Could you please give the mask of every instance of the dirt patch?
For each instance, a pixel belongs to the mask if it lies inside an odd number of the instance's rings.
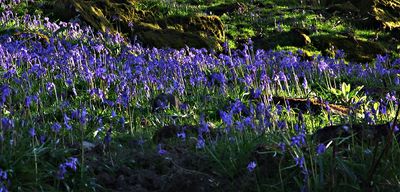
[[[166,154],[161,155],[154,151],[143,151],[137,141],[121,142],[122,147],[114,148],[114,146],[108,146],[100,150],[95,150],[87,151],[86,157],[88,157],[87,163],[88,169],[96,178],[96,183],[102,186],[104,190],[109,191],[194,191],[196,192],[215,191],[220,188],[219,184],[220,180],[217,176],[213,175],[210,167],[206,165],[210,162],[206,157],[190,151],[188,145],[184,143],[180,143],[162,147],[167,150]]]

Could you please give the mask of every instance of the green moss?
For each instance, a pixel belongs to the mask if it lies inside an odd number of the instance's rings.
[[[339,36],[321,35],[322,36],[317,36],[313,38],[314,47],[315,46],[325,54],[328,55],[333,55],[335,50],[340,49],[345,50],[347,56],[346,58],[351,61],[364,62],[370,62],[375,59],[377,54],[384,54],[388,51],[378,42],[366,41],[352,37]]]
[[[396,0],[375,0],[374,2],[373,11],[375,18],[379,21],[381,21],[385,28],[393,29],[396,28],[400,28],[400,1]]]

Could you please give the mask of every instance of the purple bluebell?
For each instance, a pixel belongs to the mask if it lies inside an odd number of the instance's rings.
[[[64,125],[67,131],[68,129],[68,131],[72,130],[72,127],[69,122],[71,120],[65,113],[63,119],[64,117]]]
[[[86,124],[87,120],[87,112],[85,107],[82,108],[84,109],[82,109],[80,114],[79,119],[80,124]]]
[[[199,135],[197,140],[196,147],[198,149],[203,149],[205,146],[205,142],[204,138],[200,135]]]
[[[6,85],[2,85],[0,88],[0,96],[1,94],[0,106],[3,106],[5,104],[6,100],[11,94],[11,89],[10,87]]]
[[[386,96],[387,101],[395,101],[398,99],[393,95],[395,94],[391,95],[390,93],[387,93]]]
[[[66,167],[68,167],[75,171],[77,170],[77,167],[78,159],[74,157],[70,157],[65,163]]]
[[[36,135],[36,133],[35,128],[30,128],[28,132],[30,133],[28,134],[32,137],[35,137]]]
[[[387,110],[386,105],[382,99],[380,101],[379,108],[379,112],[382,114],[386,114],[387,112]]]
[[[316,149],[317,154],[320,155],[324,153],[326,149],[326,146],[325,145],[321,143],[321,144],[318,145]]]
[[[60,164],[56,175],[57,179],[62,180],[64,179],[65,175],[67,172],[66,166],[63,162],[62,164]]]
[[[14,128],[14,120],[10,118],[4,117],[2,118],[1,119],[1,123],[3,130],[6,130]]]
[[[55,123],[51,126],[51,129],[54,131],[52,132],[58,133],[61,129],[62,128],[60,124],[57,122]]]
[[[278,145],[281,151],[284,152],[286,151],[286,144],[282,142],[278,143]]]
[[[186,133],[183,131],[177,133],[177,137],[183,140],[187,139],[186,138]]]
[[[249,172],[253,172],[255,169],[257,165],[255,161],[253,161],[249,162],[249,164],[247,165],[247,169]]]
[[[281,122],[281,120],[277,122],[277,125],[279,129],[283,129],[286,128],[286,122],[282,120]]]
[[[52,82],[48,82],[47,84],[46,82],[46,90],[50,93],[54,90],[55,86],[56,85]]]
[[[157,146],[158,150],[158,154],[161,155],[166,155],[168,152],[162,148],[161,144],[160,144]]]
[[[232,114],[228,113],[224,111],[220,111],[220,114],[221,118],[225,124],[229,127],[233,125],[233,119]]]
[[[112,130],[110,127],[106,133],[105,137],[104,138],[104,143],[108,145],[109,143],[110,145],[111,139]]]

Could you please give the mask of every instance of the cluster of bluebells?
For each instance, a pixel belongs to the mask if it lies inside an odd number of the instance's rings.
[[[5,171],[0,168],[0,192],[8,192],[8,190],[6,186],[6,184],[7,186],[9,182],[8,179],[8,175],[7,171]]]
[[[70,170],[76,171],[77,169],[78,159],[74,157],[70,157],[63,163],[59,165],[59,168],[56,175],[58,179],[63,180],[65,177],[66,172],[67,174],[67,168],[72,169]]]
[[[317,56],[312,61],[304,60],[296,53],[259,50],[251,51],[251,42],[241,50],[232,51],[230,54],[218,53],[204,49],[184,48],[179,50],[169,49],[146,48],[138,44],[126,43],[121,35],[109,33],[97,33],[90,28],[81,26],[77,23],[52,22],[47,18],[31,15],[18,16],[8,9],[0,15],[0,26],[14,25],[30,31],[40,31],[47,39],[36,33],[23,32],[18,36],[7,34],[0,35],[0,141],[14,141],[15,126],[26,131],[33,138],[40,134],[39,139],[42,143],[55,137],[62,137],[63,133],[72,133],[76,127],[87,127],[87,131],[102,132],[104,143],[109,144],[117,126],[123,129],[127,122],[124,117],[115,118],[117,113],[148,104],[155,91],[184,96],[192,95],[195,90],[202,90],[215,96],[228,97],[236,90],[245,90],[250,98],[248,102],[241,99],[233,100],[228,108],[220,109],[219,114],[226,133],[230,136],[233,131],[243,132],[247,130],[262,133],[271,129],[292,133],[289,144],[283,142],[278,145],[283,152],[289,147],[300,147],[306,145],[306,130],[305,123],[301,117],[292,131],[292,123],[287,120],[289,115],[295,113],[288,102],[274,105],[272,95],[297,96],[306,96],[310,90],[309,84],[325,82],[330,79],[347,79],[356,78],[365,83],[378,83],[374,79],[381,79],[395,85],[399,85],[400,59],[390,61],[388,57],[378,56],[375,64],[346,64],[343,60],[342,52],[339,51],[336,58]],[[366,110],[364,116],[367,123],[372,124],[377,120],[374,115],[378,112],[386,116],[388,106],[398,101],[394,93],[388,93],[385,99],[379,101],[378,111]],[[119,121],[112,125],[105,125],[108,121],[93,122],[94,108],[112,112],[110,117]],[[203,117],[200,121],[199,135],[197,139],[196,148],[201,149],[206,146],[205,134],[209,133],[209,128]],[[57,177],[62,180],[68,168],[76,171],[77,158],[70,158],[59,166]],[[54,107],[61,113],[61,117],[33,112]],[[304,165],[304,157],[296,157],[295,161],[306,177],[308,173]],[[247,168],[251,173],[256,167],[256,162],[250,162]],[[157,149],[160,155],[164,155],[168,152],[159,145]],[[184,140],[187,134],[182,130],[176,135]],[[332,123],[330,106],[326,103],[329,121]],[[322,154],[326,147],[320,145],[317,149],[317,154]],[[90,124],[100,125],[92,130]],[[181,105],[187,110],[189,105]],[[23,107],[15,105],[22,102]]]
[[[257,165],[255,161],[251,161],[247,166],[247,170],[250,172],[253,172],[255,169]]]

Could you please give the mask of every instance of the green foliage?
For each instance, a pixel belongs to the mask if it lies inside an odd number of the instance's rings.
[[[339,101],[344,104],[357,103],[361,101],[365,101],[367,97],[365,95],[363,96],[359,96],[359,92],[363,89],[364,86],[359,86],[354,89],[351,89],[351,85],[344,82],[341,85],[340,89],[332,88],[329,89],[329,90],[332,94],[332,96],[334,97],[330,98],[336,101]]]

